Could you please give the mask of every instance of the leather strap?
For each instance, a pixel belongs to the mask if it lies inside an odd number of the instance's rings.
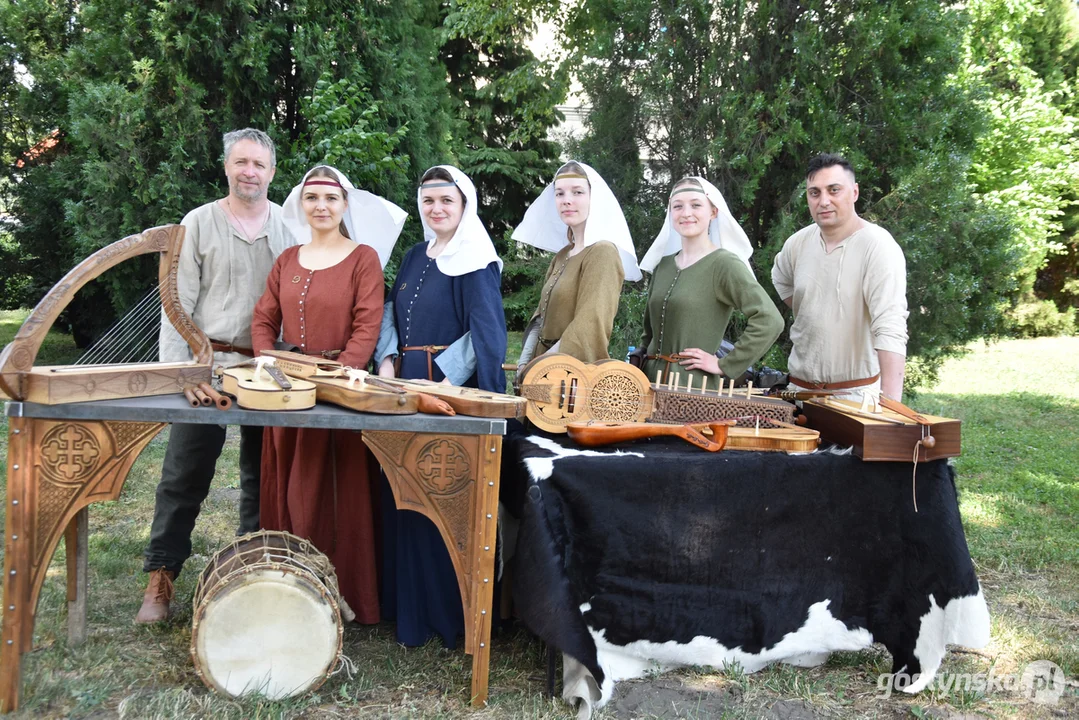
[[[425,345],[423,346],[407,346],[399,348],[399,353],[411,351],[423,351],[427,353],[427,364],[428,374],[427,379],[433,382],[433,356],[437,353],[447,349],[449,345]]]
[[[662,377],[662,383],[666,383],[669,378],[671,363],[677,363],[686,357],[679,353],[674,353],[669,355],[658,354],[652,355],[646,355],[647,360],[659,360],[666,363]]]
[[[868,378],[845,381],[825,383],[820,383],[810,382],[796,377],[792,375],[787,376],[789,382],[803,388],[815,390],[838,390],[854,388],[869,385],[875,382],[880,378],[880,374],[878,373],[873,376]]]
[[[249,357],[254,357],[254,351],[250,348],[241,347],[211,339],[210,342],[213,351],[227,353],[237,353],[245,355]]]

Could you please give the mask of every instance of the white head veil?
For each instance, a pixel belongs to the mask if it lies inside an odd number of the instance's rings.
[[[585,171],[590,187],[590,212],[585,226],[584,241],[585,248],[599,241],[610,241],[618,248],[627,281],[640,280],[642,276],[636,260],[635,250],[628,227],[619,203],[606,183],[594,169],[583,163],[577,162]],[[561,250],[567,243],[567,227],[558,214],[553,180],[528,208],[522,221],[514,230],[512,237],[515,241],[553,252]]]
[[[343,173],[330,166],[318,166],[329,168],[337,178],[347,196],[348,206],[343,219],[350,238],[357,243],[369,246],[376,250],[383,269],[386,264],[407,217],[407,213],[391,202],[369,192],[356,188]],[[316,168],[312,168],[290,193],[283,206],[283,220],[299,244],[308,244],[311,240],[311,230],[302,207],[302,195],[303,187],[309,176]]]
[[[454,235],[440,255],[436,259],[437,267],[443,274],[454,277],[485,268],[492,262],[497,262],[500,270],[504,264],[498,256],[491,240],[478,215],[478,205],[475,187],[469,177],[457,168],[449,165],[438,166],[447,171],[453,179],[453,183],[461,192],[465,199],[462,217]],[[421,192],[424,186],[422,183],[417,190],[417,203],[420,209],[420,217],[424,232],[424,236],[430,246],[436,239],[435,232],[428,226],[422,211],[422,197]]]
[[[753,248],[746,234],[732,216],[723,197],[716,187],[702,177],[693,177],[700,183],[707,198],[718,211],[716,218],[709,223],[708,234],[713,246],[733,252],[752,270],[749,263]],[[670,202],[663,227],[640,263],[642,270],[651,273],[663,257],[677,253],[681,248],[681,237],[671,222]]]

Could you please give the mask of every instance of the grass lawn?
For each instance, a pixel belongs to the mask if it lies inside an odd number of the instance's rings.
[[[198,574],[211,554],[233,537],[237,497],[237,437],[233,431],[194,536],[194,553],[177,585],[179,614],[166,626],[149,628],[132,625],[144,584],[141,566],[165,444],[165,433],[155,439],[135,464],[119,501],[95,504],[90,511],[90,638],[81,648],[67,648],[63,543],[53,563],[41,595],[34,649],[23,661],[23,708],[12,717],[174,718],[381,717],[571,718],[575,715],[559,700],[545,699],[543,647],[522,630],[497,634],[492,643],[489,707],[475,713],[468,708],[471,657],[433,644],[410,651],[395,645],[392,625],[346,628],[346,654],[355,662],[355,674],[337,673],[315,694],[281,703],[225,700],[208,691],[197,678],[189,657],[191,597]],[[960,501],[969,543],[993,617],[992,645],[979,651],[957,650],[946,657],[945,672],[1014,672],[1036,658],[1054,661],[1075,681],[1079,667],[1079,337],[1017,341],[974,347],[969,355],[944,367],[939,386],[921,393],[915,404],[922,411],[963,419],[964,454],[957,461]],[[1011,718],[1077,716],[1079,696],[1073,683],[1059,707],[1040,707],[1015,695],[958,690],[884,699],[877,697],[876,676],[890,669],[890,656],[880,647],[860,653],[835,653],[824,667],[808,670],[779,666],[750,675],[696,668],[621,685],[615,701],[597,717],[882,718],[976,716]],[[0,313],[0,346],[10,340],[24,313]],[[70,340],[59,334],[48,341],[51,362],[63,362],[71,351]],[[635,709],[617,699],[630,694],[651,700]],[[7,421],[0,421],[0,445],[6,458]]]

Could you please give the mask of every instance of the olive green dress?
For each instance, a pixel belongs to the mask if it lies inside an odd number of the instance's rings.
[[[664,256],[653,272],[645,313],[642,343],[649,355],[670,355],[693,347],[714,353],[719,347],[733,310],[738,309],[746,316],[748,324],[732,351],[718,362],[725,377],[740,377],[748,367],[761,358],[783,330],[784,323],[773,302],[741,259],[729,251],[720,249],[714,251],[680,271],[675,262],[676,255]],[[672,364],[670,372],[678,372],[683,383],[691,374],[697,385],[707,375],[710,387],[717,388],[716,377],[698,370],[688,371]],[[668,366],[665,361],[648,360],[643,368],[651,381]]]
[[[624,270],[618,250],[613,243],[601,241],[587,247],[573,257],[568,256],[573,245],[568,245],[555,254],[547,271],[536,316],[543,318],[539,339],[535,352],[536,357],[550,349],[556,342],[561,341],[559,352],[568,354],[584,362],[608,358],[608,346],[624,278]]]

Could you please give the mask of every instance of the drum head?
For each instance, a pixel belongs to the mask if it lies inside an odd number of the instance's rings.
[[[257,693],[275,701],[316,688],[326,679],[337,659],[341,645],[339,613],[335,603],[321,586],[317,587],[304,576],[282,570],[256,567],[211,593],[204,601],[195,619],[194,648],[204,681],[219,691],[235,696]]]

